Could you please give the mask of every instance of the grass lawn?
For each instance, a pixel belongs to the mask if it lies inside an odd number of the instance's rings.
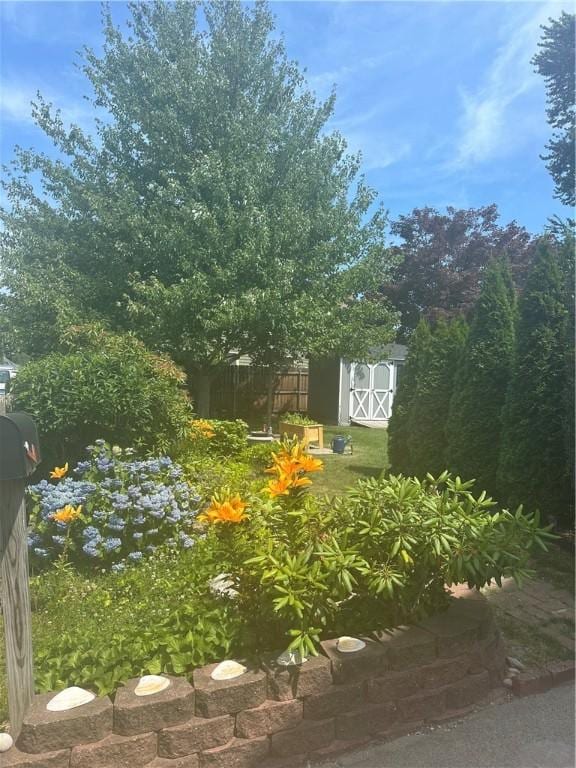
[[[346,454],[342,456],[337,454],[321,456],[324,463],[324,471],[313,476],[313,492],[320,494],[337,494],[355,483],[359,479],[367,477],[377,477],[388,466],[387,449],[387,429],[373,429],[356,426],[350,427],[324,427],[324,445],[329,448],[331,440],[337,435],[351,436],[353,445],[353,455]]]

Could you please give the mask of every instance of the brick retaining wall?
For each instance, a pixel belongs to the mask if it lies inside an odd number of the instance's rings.
[[[338,652],[333,639],[322,642],[322,654],[297,667],[279,667],[272,656],[234,680],[215,682],[209,676],[216,664],[194,670],[189,678],[171,678],[172,685],[151,697],[135,697],[133,679],[116,693],[113,701],[107,696],[66,712],[47,712],[46,703],[54,694],[37,695],[25,719],[16,747],[2,755],[2,768],[210,768],[292,767],[309,757],[323,757],[374,737],[389,736],[460,712],[487,694],[490,688],[500,684],[505,670],[505,650],[488,605],[478,593],[460,589],[447,612],[428,618],[417,625],[374,634],[364,650],[351,655]]]

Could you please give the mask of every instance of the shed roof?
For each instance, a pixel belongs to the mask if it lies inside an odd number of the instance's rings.
[[[408,351],[408,347],[407,346],[395,343],[393,343],[377,348],[372,348],[370,351],[371,356],[375,359],[384,361],[387,360],[398,360],[402,361],[406,359]]]
[[[3,356],[0,359],[0,368],[15,370],[19,369],[18,368],[18,365],[7,358],[7,357]]]

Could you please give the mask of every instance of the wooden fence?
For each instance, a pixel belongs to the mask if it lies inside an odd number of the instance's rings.
[[[268,373],[266,369],[250,366],[231,366],[213,381],[211,392],[211,412],[215,417],[226,418],[242,418],[252,423],[265,416]],[[288,412],[306,412],[308,404],[308,370],[295,368],[284,371],[276,376],[274,392],[273,415]]]

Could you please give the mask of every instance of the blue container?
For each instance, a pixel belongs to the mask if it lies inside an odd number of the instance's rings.
[[[345,453],[345,449],[348,441],[346,437],[338,435],[339,436],[334,437],[331,443],[331,447],[334,453],[343,454]]]

